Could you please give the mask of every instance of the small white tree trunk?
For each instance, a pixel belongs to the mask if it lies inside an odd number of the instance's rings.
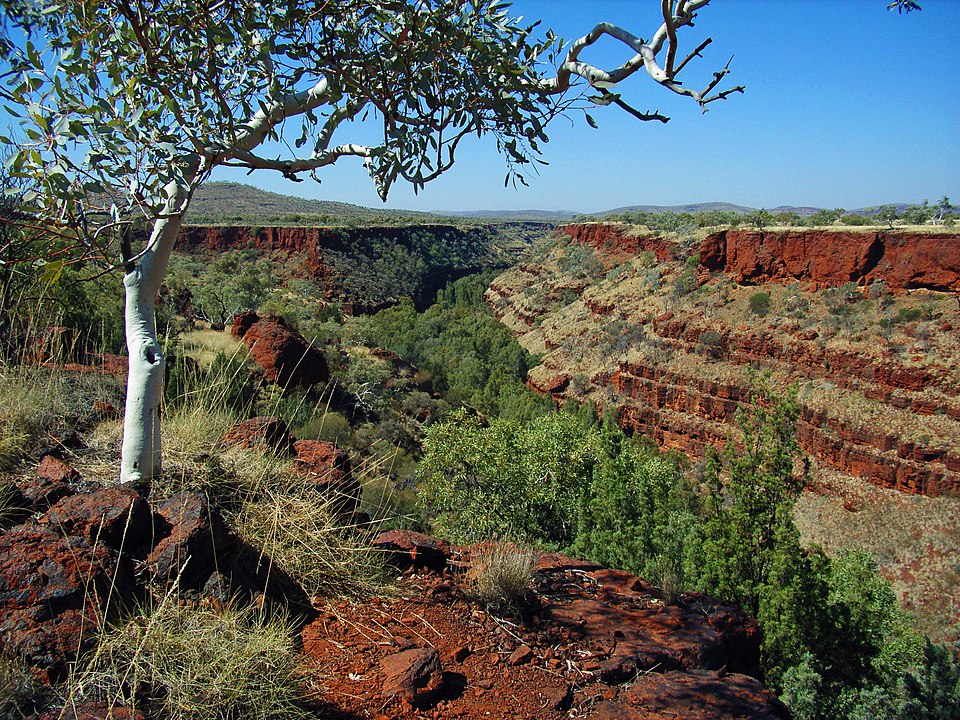
[[[181,178],[166,185],[167,198],[164,215],[156,220],[148,243],[138,262],[124,277],[125,297],[125,331],[129,360],[121,461],[120,482],[147,485],[160,474],[162,466],[160,416],[165,360],[156,332],[155,303],[182,220],[189,201],[189,184]]]

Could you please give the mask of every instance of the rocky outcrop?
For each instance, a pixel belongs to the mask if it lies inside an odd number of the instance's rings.
[[[239,321],[235,320],[233,330],[250,350],[251,357],[262,369],[266,378],[286,388],[295,386],[308,387],[329,380],[329,370],[325,359],[321,353],[307,342],[300,333],[289,325],[283,318],[275,316],[258,317],[253,313],[243,313]]]
[[[285,422],[280,418],[273,416],[257,416],[236,423],[221,437],[221,441],[229,445],[245,448],[265,448],[281,454],[289,453],[293,445],[293,439]]]
[[[520,717],[538,720],[562,720],[575,708],[578,718],[655,718],[668,717],[773,719],[790,717],[783,706],[758,678],[760,636],[755,622],[735,608],[698,594],[685,594],[672,603],[650,584],[630,574],[553,554],[539,562],[525,608],[512,617],[493,616],[470,594],[471,558],[478,548],[453,546],[415,533],[392,531],[376,540],[381,547],[394,549],[393,559],[403,571],[398,593],[360,603],[324,602],[315,621],[302,629],[303,649],[325,681],[329,697],[338,698],[338,710],[352,716],[375,706],[383,716],[403,720],[424,717],[452,717],[475,720],[491,717]]]
[[[749,390],[738,385],[705,380],[650,365],[622,362],[606,383],[613,387],[620,399],[618,417],[621,426],[632,432],[648,436],[664,448],[678,450],[693,457],[703,457],[709,447],[721,447],[729,438],[729,427],[740,408],[750,402]],[[878,485],[903,492],[936,496],[960,493],[960,455],[946,448],[937,448],[902,440],[888,429],[872,429],[848,422],[802,405],[798,427],[798,441],[805,452],[829,465]]]
[[[104,621],[116,615],[122,597],[128,601],[135,598],[132,563],[105,545],[93,543],[84,537],[63,535],[60,531],[38,525],[29,525],[12,529],[0,536],[0,649],[21,659],[33,669],[38,678],[55,682],[64,679],[69,663],[92,646]]]
[[[899,231],[787,230],[781,231],[725,230],[710,234],[700,247],[700,266],[706,271],[727,273],[741,284],[784,283],[798,281],[813,289],[839,286],[847,282],[866,284],[881,280],[893,291],[898,292],[919,288],[960,293],[960,235],[952,234]]]
[[[631,256],[637,256],[644,252],[652,252],[660,262],[680,259],[681,252],[679,245],[664,238],[638,231],[633,226],[602,223],[581,223],[564,225],[558,228],[558,232],[568,235],[578,242],[608,253],[621,253]]]

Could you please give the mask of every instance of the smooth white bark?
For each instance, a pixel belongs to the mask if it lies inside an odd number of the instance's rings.
[[[190,189],[187,180],[168,183],[165,212],[155,223],[147,248],[137,263],[124,277],[125,297],[125,330],[129,361],[121,459],[120,483],[148,485],[162,470],[160,416],[165,364],[164,354],[156,334],[155,303],[188,202]]]

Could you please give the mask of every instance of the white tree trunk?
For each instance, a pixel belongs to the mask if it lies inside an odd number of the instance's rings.
[[[125,333],[129,359],[120,478],[122,484],[147,485],[161,473],[162,465],[160,415],[165,363],[163,352],[157,338],[154,308],[156,300],[189,199],[189,185],[181,179],[167,185],[166,211],[162,217],[156,220],[147,247],[136,264],[124,277],[125,302]]]
[[[145,484],[161,473],[160,407],[162,395],[165,359],[157,339],[154,309],[156,296],[147,289],[153,284],[146,281],[144,268],[139,263],[123,280],[126,295],[125,316],[126,341],[129,359],[120,478],[121,483]]]

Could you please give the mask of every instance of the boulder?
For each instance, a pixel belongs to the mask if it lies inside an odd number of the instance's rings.
[[[395,697],[406,701],[415,708],[425,708],[435,701],[444,684],[444,678],[438,651],[433,648],[413,648],[384,657],[381,661],[381,667],[384,678],[383,685],[383,694],[388,697]]]
[[[64,679],[68,663],[93,646],[102,622],[110,617],[118,607],[136,596],[132,564],[104,544],[95,545],[84,537],[66,536],[52,529],[33,525],[15,528],[0,536],[0,648],[20,657],[45,681],[54,682]]]
[[[161,582],[167,582],[178,578],[181,588],[201,589],[233,549],[235,539],[230,536],[221,517],[210,505],[205,497],[197,492],[185,491],[171,497],[155,508],[170,529],[169,534],[160,541],[146,559],[147,566],[153,578]]]
[[[294,443],[295,454],[294,469],[316,488],[318,492],[331,501],[338,512],[348,514],[356,511],[359,505],[361,493],[360,481],[353,475],[349,455],[346,451],[338,448],[332,443],[323,441],[301,440]]]
[[[234,425],[225,433],[221,439],[225,443],[246,448],[266,448],[285,454],[289,452],[292,444],[292,438],[286,424],[282,419],[272,416],[258,416],[240,422]]]
[[[128,488],[113,487],[74,495],[62,499],[40,519],[40,524],[47,524],[65,535],[82,537],[95,544],[104,544],[118,551],[129,551],[151,546],[155,536],[152,512],[140,493]]]
[[[37,468],[35,473],[37,477],[55,483],[69,483],[81,481],[81,474],[74,468],[60,459],[52,455],[46,455],[42,459]]]
[[[260,319],[256,312],[250,311],[245,311],[236,314],[233,319],[231,330],[231,335],[236,338],[242,339],[251,326]]]
[[[381,533],[373,542],[373,546],[388,553],[389,560],[402,569],[411,568],[425,568],[440,572],[445,568],[453,552],[452,547],[448,542],[419,533],[405,530],[392,530]]]
[[[308,387],[329,380],[329,371],[323,355],[315,348],[308,344],[301,334],[294,329],[282,318],[274,316],[267,316],[258,320],[249,327],[243,335],[243,341],[250,350],[252,358],[263,370],[266,378],[284,387]]]

